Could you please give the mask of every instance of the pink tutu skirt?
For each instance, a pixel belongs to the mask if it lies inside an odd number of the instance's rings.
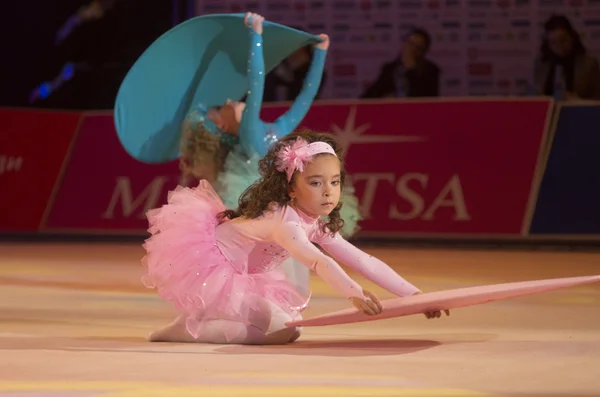
[[[168,203],[160,208],[148,211],[147,215],[151,237],[146,240],[143,246],[147,253],[141,261],[148,271],[141,281],[149,288],[156,288],[159,296],[172,303],[178,311],[186,317],[187,330],[194,337],[198,337],[204,321],[221,319],[242,322],[247,325],[255,325],[252,320],[268,307],[274,305],[293,319],[297,319],[300,312],[306,308],[308,298],[299,293],[293,285],[286,280],[285,274],[280,268],[262,273],[250,273],[237,269],[249,267],[235,265],[224,256],[217,244],[215,231],[219,224],[218,214],[226,209],[220,198],[207,181],[202,180],[197,187],[192,189],[179,186],[168,194]],[[234,338],[235,334],[227,337]]]

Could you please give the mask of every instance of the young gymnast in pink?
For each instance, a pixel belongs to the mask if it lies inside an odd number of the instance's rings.
[[[168,204],[148,212],[151,236],[144,244],[147,254],[142,260],[148,271],[143,280],[146,286],[157,289],[160,296],[175,305],[180,315],[173,323],[151,334],[152,341],[251,344],[283,344],[295,341],[300,336],[300,329],[286,327],[285,323],[298,318],[307,305],[310,297],[303,295],[288,281],[279,266],[290,255],[313,271],[360,310],[371,315],[382,313],[381,303],[374,294],[365,290],[347,275],[334,259],[344,263],[378,285],[401,297],[420,293],[419,289],[405,280],[384,263],[348,243],[338,234],[344,223],[340,216],[340,198],[345,176],[341,149],[331,135],[303,132],[289,134],[273,145],[259,164],[261,178],[244,193],[237,210],[227,210],[208,182],[203,180],[194,189],[179,187],[169,193]],[[425,314],[429,318],[440,317],[440,311]],[[333,259],[321,252],[314,243],[329,254]]]

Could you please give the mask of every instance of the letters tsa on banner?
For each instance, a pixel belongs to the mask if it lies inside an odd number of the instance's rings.
[[[545,99],[529,101],[488,100],[378,103],[330,104],[315,105],[304,120],[303,127],[335,133],[349,149],[346,164],[357,192],[365,219],[361,224],[363,234],[397,235],[401,234],[520,235],[526,219],[540,148],[545,135],[551,102]],[[286,109],[275,106],[264,109],[264,118],[273,119]]]

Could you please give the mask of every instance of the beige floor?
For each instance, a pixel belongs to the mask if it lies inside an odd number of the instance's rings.
[[[567,396],[600,395],[600,285],[590,285],[452,311],[451,316],[433,321],[417,316],[346,326],[306,328],[299,343],[281,347],[257,347],[147,343],[144,336],[171,319],[170,308],[139,283],[141,247],[137,246],[95,245],[28,245],[0,244],[0,397],[67,397],[290,396]],[[427,291],[483,284],[546,278],[600,274],[600,254],[576,253],[366,249],[392,265],[405,277]],[[314,298],[308,316],[346,307],[346,303],[317,279],[312,279]],[[373,287],[383,297],[390,296]]]

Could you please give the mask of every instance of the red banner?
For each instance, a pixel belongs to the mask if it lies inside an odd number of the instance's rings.
[[[449,235],[496,234],[519,235],[526,217],[538,155],[545,132],[551,103],[547,100],[502,101],[498,100],[378,103],[370,102],[315,104],[302,125],[315,130],[333,132],[349,149],[346,162],[366,219],[361,224],[363,235]],[[51,229],[122,231],[142,232],[147,227],[145,212],[164,203],[169,190],[176,186],[179,173],[176,162],[163,165],[147,165],[134,160],[122,148],[115,133],[111,114],[87,116],[82,124],[78,139],[47,225]],[[264,119],[272,120],[286,109],[276,105],[263,110]]]
[[[0,205],[1,210],[0,223],[0,232],[29,232],[38,230],[48,204],[52,199],[52,194],[78,125],[81,115],[77,113],[40,111],[9,109],[0,109],[0,120],[2,132],[0,134]]]
[[[81,125],[80,132],[59,192],[47,223],[47,229],[68,229],[74,231],[103,231],[142,232],[147,228],[146,211],[160,206],[166,202],[167,193],[177,185],[179,174],[177,161],[161,165],[144,164],[130,157],[121,146],[114,127],[112,115],[87,115]]]
[[[474,100],[422,101],[387,103],[366,102],[321,104],[313,106],[301,126],[314,130],[333,133],[350,149],[346,158],[347,169],[354,183],[365,219],[361,224],[363,234],[399,235],[414,234],[509,234],[520,235],[527,210],[538,157],[551,109],[550,100]],[[263,109],[264,120],[273,120],[286,110],[277,106]]]

